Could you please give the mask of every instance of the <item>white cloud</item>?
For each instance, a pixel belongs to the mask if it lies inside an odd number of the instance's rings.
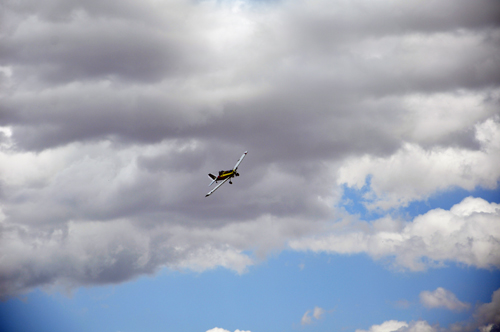
[[[216,327],[215,328],[205,331],[208,332],[231,332],[228,330],[226,330],[222,328]],[[233,332],[252,332],[250,331],[246,331],[237,329]]]
[[[438,287],[434,292],[426,291],[422,291],[419,296],[420,296],[420,300],[423,305],[428,308],[438,308],[442,307],[446,308],[450,310],[459,311],[466,310],[470,308],[470,304],[459,301],[455,295],[450,291],[440,287]]]
[[[379,208],[386,209],[405,205],[412,200],[421,200],[438,191],[454,187],[460,187],[470,191],[479,186],[492,189],[496,187],[500,174],[500,142],[500,124],[497,120],[490,119],[476,126],[476,139],[481,146],[481,150],[473,150],[451,147],[434,147],[426,150],[416,143],[408,143],[389,157],[375,157],[368,155],[352,159],[343,165],[339,171],[338,183],[360,188],[364,185],[366,177],[371,175],[371,191],[373,201],[366,204],[370,208]]]
[[[313,311],[313,317],[318,320],[322,318],[322,317],[325,312],[325,310],[319,307],[315,307]]]
[[[304,314],[301,319],[301,324],[303,325],[307,325],[312,323],[312,320],[310,314],[311,311],[309,310],[307,310]]]
[[[215,327],[215,328],[205,331],[208,332],[231,332],[222,328]]]
[[[384,257],[394,257],[394,265],[412,270],[421,270],[426,268],[431,264],[441,264],[447,261],[453,261],[481,268],[500,267],[500,226],[498,222],[500,215],[500,204],[491,203],[479,198],[468,197],[448,211],[440,209],[432,210],[423,215],[418,216],[411,222],[403,224],[391,220],[389,224],[400,225],[387,228],[377,228],[378,222],[373,225],[363,222],[334,225],[329,235],[322,235],[289,241],[290,247],[297,250],[309,250],[318,252],[343,253],[347,254],[365,252],[377,259]]]
[[[450,134],[466,130],[468,129],[471,123],[475,123],[495,113],[491,107],[485,107],[483,101],[489,95],[470,91],[463,90],[445,93],[438,93],[429,95],[425,94],[418,94],[406,96],[403,102],[410,113],[405,124],[407,131],[405,134],[415,142],[422,143],[432,142],[445,137]],[[493,91],[493,95],[499,95],[500,91]],[[439,43],[443,43],[442,39],[438,37]]]
[[[402,328],[399,332],[438,332],[439,330],[438,328],[431,326],[428,322],[419,320],[420,321],[412,322],[406,327]]]
[[[307,310],[304,314],[301,319],[301,324],[303,325],[307,325],[312,323],[313,321],[312,319],[320,320],[323,316],[325,312],[326,311],[322,308],[316,306],[313,310]],[[312,311],[312,315],[311,317],[311,313]]]
[[[402,321],[391,320],[383,323],[379,325],[374,325],[369,328],[369,330],[365,330],[357,329],[356,332],[393,332],[398,330],[401,328],[406,327],[409,325],[407,323]]]
[[[418,321],[413,321],[409,323],[403,321],[389,320],[379,325],[375,325],[371,326],[369,330],[361,330],[359,329],[355,332],[436,332],[439,330],[434,327],[429,325],[428,322],[420,320]]]

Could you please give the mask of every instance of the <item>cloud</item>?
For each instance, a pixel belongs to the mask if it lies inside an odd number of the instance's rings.
[[[333,225],[329,235],[319,235],[312,237],[294,240],[289,242],[290,247],[296,250],[310,250],[316,252],[323,252],[348,254],[365,252],[377,259],[385,257],[394,257],[394,264],[399,267],[415,270],[422,270],[433,264],[439,264],[448,261],[453,261],[482,268],[500,267],[500,230],[498,222],[500,214],[500,204],[491,203],[479,198],[468,197],[458,204],[454,205],[449,211],[440,209],[432,210],[423,215],[418,216],[411,222],[403,224],[388,217],[375,221],[373,225],[363,222]]]
[[[104,6],[75,2],[68,4],[56,1],[50,10],[31,2],[20,5],[11,2],[5,7],[9,28],[2,42],[2,65],[14,73],[6,80],[15,86],[2,102],[2,117],[7,124],[14,126],[13,133],[19,148],[37,150],[77,141],[98,139],[109,136],[125,141],[156,142],[170,138],[195,137],[201,139],[240,138],[241,142],[258,144],[263,140],[276,150],[278,143],[294,147],[297,159],[317,144],[311,152],[343,153],[348,152],[385,154],[398,148],[400,139],[423,141],[427,144],[458,139],[467,144],[467,135],[462,131],[475,122],[483,120],[494,114],[496,78],[500,75],[494,63],[498,51],[496,31],[482,32],[496,22],[492,15],[499,11],[495,3],[483,0],[481,11],[463,1],[424,6],[414,0],[402,5],[395,2],[362,2],[371,15],[363,15],[355,6],[337,4],[329,11],[316,4],[286,2],[280,5],[250,5],[243,2],[225,3],[206,1],[195,4],[172,0],[161,5],[146,0],[142,5],[110,1]],[[435,15],[435,10],[457,13],[447,20]],[[402,16],[392,17],[394,5]],[[38,84],[19,84],[29,78]],[[251,137],[257,127],[262,137]],[[281,139],[270,139],[278,129]],[[429,127],[430,118],[439,129]],[[392,132],[400,127],[405,132]],[[452,121],[446,114],[455,114]],[[403,112],[409,116],[395,117]]]
[[[208,332],[231,332],[228,330],[226,330],[222,328],[215,327],[215,328],[205,331]],[[251,332],[249,331],[245,331],[237,329],[236,328],[235,332]]]
[[[437,332],[439,329],[437,327],[429,325],[429,323],[428,322],[419,320],[420,321],[412,322],[406,327],[401,329],[401,332]]]
[[[452,187],[459,187],[468,190],[472,190],[478,186],[495,189],[497,181],[500,176],[500,170],[496,167],[500,162],[500,122],[490,119],[476,126],[476,139],[481,146],[481,150],[473,150],[451,147],[444,148],[437,147],[427,150],[416,144],[407,143],[395,153],[387,157],[380,157],[364,156],[360,158],[354,158],[341,167],[339,174],[338,183],[360,188],[364,185],[366,177],[371,175],[371,194],[370,200],[367,207],[386,209],[403,205],[415,200],[424,200],[433,193]],[[430,122],[437,125],[436,121],[432,120]]]
[[[427,321],[420,320],[408,323],[402,321],[390,320],[378,325],[371,326],[369,330],[356,330],[356,332],[436,332],[440,331],[461,332],[469,332],[476,331],[485,332],[496,331],[500,324],[500,288],[493,293],[491,302],[477,306],[472,316],[471,320],[452,324],[447,328],[442,328],[437,325],[432,327]],[[423,302],[428,302],[432,308],[437,307],[444,306],[451,310],[456,310],[461,308],[466,309],[470,306],[458,301],[454,295],[450,292],[439,287],[435,292],[421,292],[421,301],[422,299],[422,294],[425,294]]]
[[[322,318],[322,317],[325,312],[325,310],[319,307],[315,307],[313,313],[313,317],[318,320]]]
[[[479,331],[482,332],[498,332],[500,329],[500,325],[490,324],[489,325],[482,327],[479,328]]]
[[[493,293],[491,302],[483,304],[476,309],[473,316],[476,321],[481,325],[493,324],[500,325],[500,288]]]
[[[369,328],[369,330],[365,330],[357,329],[356,332],[390,332],[397,331],[400,329],[408,326],[409,325],[405,322],[393,320],[391,320],[383,323],[379,325],[374,325]]]
[[[314,321],[311,319],[315,318],[314,319],[318,320],[322,319],[323,315],[324,315],[325,311],[324,309],[316,306],[313,310],[307,310],[302,317],[301,322],[302,325],[308,325],[312,323]],[[311,317],[311,313],[312,311],[312,315]]]
[[[497,18],[500,7],[495,1],[444,0],[439,2],[391,1],[330,2],[325,0],[271,2],[187,1],[55,1],[42,5],[39,1],[7,2],[2,8],[0,55],[0,251],[12,254],[0,260],[0,294],[8,296],[33,289],[61,284],[77,286],[121,282],[165,268],[203,270],[221,266],[241,273],[271,252],[287,247],[350,253],[364,251],[377,258],[395,255],[397,265],[417,270],[427,266],[419,260],[425,256],[436,262],[453,260],[480,267],[498,266],[496,227],[490,227],[497,214],[489,210],[480,213],[478,200],[471,200],[474,209],[468,217],[455,211],[433,211],[406,225],[388,218],[391,229],[360,231],[371,226],[348,222],[354,218],[334,208],[342,195],[341,185],[358,186],[372,173],[373,207],[397,207],[454,186],[470,189],[479,186],[495,189],[499,178],[498,165],[499,33]],[[249,150],[236,183],[205,200],[207,173],[232,166],[244,150]],[[341,219],[348,230],[332,231],[330,221]],[[360,239],[369,241],[359,250],[352,243]],[[435,229],[431,220],[444,221],[443,229]],[[324,244],[309,242],[314,235]],[[329,230],[332,237],[321,236]]]
[[[311,311],[309,310],[307,310],[304,314],[301,319],[301,324],[303,325],[307,325],[312,323],[312,320],[310,314]]]
[[[466,310],[470,308],[470,304],[459,301],[456,296],[452,292],[440,287],[438,287],[434,292],[426,291],[422,291],[419,296],[420,297],[420,301],[425,307],[430,308],[438,308],[442,307],[446,308],[450,310],[459,311]]]
[[[418,321],[413,321],[409,323],[402,321],[391,320],[383,323],[379,325],[375,325],[371,326],[369,330],[356,330],[356,332],[417,332],[438,332],[439,329],[428,324],[428,322],[420,320]]]

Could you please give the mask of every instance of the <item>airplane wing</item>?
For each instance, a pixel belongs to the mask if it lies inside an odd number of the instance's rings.
[[[205,197],[208,197],[209,196],[214,192],[221,186],[231,178],[227,178],[224,180],[208,193],[207,193]]]
[[[236,171],[239,165],[246,155],[248,151],[245,151],[243,155],[240,158],[234,167],[233,170]]]

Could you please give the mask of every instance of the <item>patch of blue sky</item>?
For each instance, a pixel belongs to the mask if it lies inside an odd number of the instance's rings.
[[[83,320],[78,317],[82,315],[85,308],[79,308],[80,312],[73,310],[79,306],[75,306],[75,298],[68,297],[57,292],[51,295],[38,289],[26,294],[0,302],[0,331],[35,331],[44,332],[87,331],[82,324]]]
[[[231,271],[221,268],[201,273],[172,271],[165,269],[154,276],[140,278],[120,285],[80,288],[70,297],[56,293],[50,295],[38,290],[27,295],[25,301],[11,299],[0,304],[1,321],[10,323],[8,330],[39,331],[199,331],[204,332],[217,326],[231,331],[238,329],[263,332],[296,330],[321,331],[367,329],[372,325],[392,319],[407,321],[423,319],[432,324],[439,323],[442,327],[469,318],[476,303],[490,302],[493,291],[499,288],[500,272],[471,268],[466,268],[452,264],[444,268],[431,269],[425,272],[396,272],[391,270],[382,262],[374,261],[366,255],[332,255],[286,251],[252,267],[246,274],[238,275]],[[443,309],[426,309],[419,302],[419,293],[425,290],[433,291],[438,287],[443,287],[453,292],[460,301],[471,303],[471,310],[458,313]],[[307,310],[313,310],[317,306],[326,310],[321,320],[312,319],[311,325],[301,325],[301,318]]]
[[[500,203],[500,185],[497,185],[495,189],[487,189],[478,187],[471,191],[456,187],[443,191],[436,192],[425,200],[412,201],[407,206],[383,211],[378,209],[374,210],[367,209],[366,205],[374,202],[375,198],[371,193],[371,176],[367,176],[363,188],[349,187],[345,184],[342,186],[343,196],[339,205],[349,213],[355,215],[359,215],[360,219],[366,221],[372,221],[380,218],[387,214],[402,216],[411,219],[419,215],[424,214],[430,210],[440,208],[448,211],[452,206],[459,203],[465,198],[470,196],[478,198],[482,198],[491,203]]]
[[[462,188],[453,188],[446,191],[438,192],[431,196],[427,199],[422,201],[416,201],[412,202],[406,207],[403,210],[413,217],[419,215],[423,214],[430,210],[438,208],[449,210],[452,206],[461,202],[465,198],[471,196],[477,198],[481,198],[491,203],[500,203],[500,186],[497,185],[496,189],[487,189],[480,187],[478,187],[471,191],[466,190]]]
[[[368,210],[365,205],[373,202],[373,200],[369,194],[371,191],[371,182],[372,176],[370,175],[365,178],[365,183],[362,188],[350,187],[343,183],[342,187],[343,195],[340,202],[339,207],[343,208],[350,214],[355,215],[359,215],[361,220],[369,221],[378,219],[386,214],[378,210]]]

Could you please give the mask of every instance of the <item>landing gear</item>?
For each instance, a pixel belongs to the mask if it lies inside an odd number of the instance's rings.
[[[239,173],[235,173],[235,176],[239,176]]]
[[[230,179],[229,184],[232,184],[231,180]]]

